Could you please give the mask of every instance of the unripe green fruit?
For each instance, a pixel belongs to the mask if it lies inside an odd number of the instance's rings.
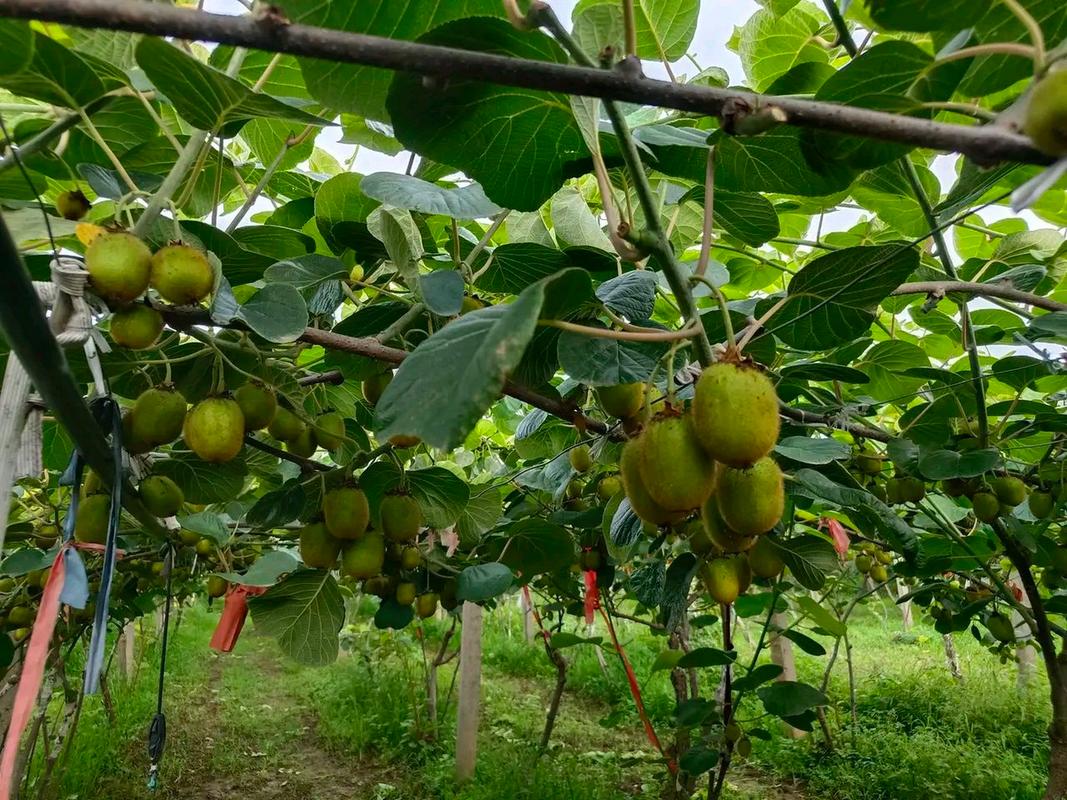
[[[203,557],[211,556],[215,554],[216,548],[214,541],[207,537],[201,537],[196,543],[194,548],[197,554]]]
[[[268,425],[268,431],[271,436],[280,441],[285,442],[295,439],[305,431],[306,425],[295,413],[283,406],[277,406],[276,412]]]
[[[86,249],[85,265],[90,277],[90,282],[95,293],[106,300],[120,305],[131,302],[143,294],[148,287],[151,268],[151,251],[140,239],[128,233],[117,232],[99,234]]]
[[[428,592],[417,596],[415,600],[415,608],[417,616],[421,619],[425,619],[433,616],[436,612],[438,604],[438,595],[432,592]]]
[[[11,625],[29,625],[34,621],[36,614],[33,608],[29,606],[22,605],[13,607],[8,614],[8,623]]]
[[[628,440],[623,448],[620,460],[620,473],[626,494],[634,513],[644,521],[653,525],[661,525],[676,521],[685,516],[684,512],[669,511],[658,504],[649,494],[641,477],[640,462],[641,438]]]
[[[919,503],[925,496],[925,486],[921,479],[910,476],[906,476],[899,479],[899,496],[903,502]]]
[[[877,563],[871,566],[869,574],[872,580],[878,583],[882,583],[888,580],[888,571],[885,565]]]
[[[1061,69],[1047,74],[1036,85],[1028,103],[1023,129],[1038,149],[1047,154],[1056,157],[1067,155],[1067,70]]]
[[[661,507],[673,511],[687,511],[699,508],[711,494],[715,485],[715,464],[702,449],[695,436],[690,416],[670,413],[653,419],[640,438],[640,469],[643,482],[649,494]]]
[[[323,503],[323,509],[326,528],[335,538],[348,540],[360,538],[366,532],[370,517],[368,500],[363,491],[354,487],[340,487],[326,493]]]
[[[301,530],[299,544],[301,559],[309,568],[333,570],[341,550],[341,542],[329,534],[324,523],[316,522],[306,526]]]
[[[351,268],[349,275],[349,281],[352,283],[360,283],[364,280],[365,273],[364,269],[361,265],[357,264]]]
[[[362,391],[365,399],[372,407],[377,404],[385,390],[391,382],[393,378],[393,372],[385,372],[377,374],[366,379],[362,383]]]
[[[327,412],[317,417],[314,422],[314,431],[315,439],[318,445],[329,451],[337,450],[344,442],[345,434],[345,421],[338,412]]]
[[[726,740],[732,742],[736,742],[741,739],[743,732],[740,726],[735,722],[731,721],[728,725],[725,726],[724,733]]]
[[[751,755],[752,749],[751,741],[748,737],[744,737],[737,742],[735,748],[736,754],[741,758],[747,758]]]
[[[1048,518],[1051,515],[1054,508],[1054,501],[1050,493],[1042,491],[1036,491],[1030,494],[1028,505],[1031,513],[1035,518],[1042,519]]]
[[[580,473],[584,473],[592,468],[593,462],[589,446],[584,443],[568,451],[569,461],[573,469]]]
[[[784,478],[778,465],[769,457],[765,457],[747,469],[720,467],[717,484],[718,509],[728,527],[738,533],[745,535],[759,535],[772,529],[781,519],[785,506]]]
[[[1008,616],[999,612],[994,612],[989,615],[986,621],[987,628],[996,640],[1002,643],[1012,643],[1016,639],[1014,626]]]
[[[211,575],[207,577],[206,586],[206,591],[208,596],[212,598],[218,598],[225,595],[229,587],[228,582],[220,576],[216,575]]]
[[[408,494],[391,494],[386,496],[381,500],[380,511],[382,529],[388,540],[396,542],[405,542],[415,540],[423,524],[423,516],[417,501]]]
[[[862,574],[868,574],[873,566],[873,562],[870,556],[860,555],[855,558],[855,565],[858,571]]]
[[[406,606],[410,605],[415,601],[417,593],[417,588],[415,584],[410,582],[402,582],[397,585],[395,595],[395,599],[398,604]]]
[[[105,494],[97,494],[84,498],[79,504],[75,518],[75,539],[80,542],[102,544],[106,541],[110,512],[110,497]]]
[[[208,296],[214,287],[214,270],[203,252],[188,245],[176,244],[161,248],[151,259],[151,286],[167,301],[176,305],[198,304]]]
[[[470,296],[464,296],[461,307],[460,316],[465,315],[473,311],[479,310],[486,307],[486,303],[478,298]]]
[[[244,442],[244,420],[238,404],[232,398],[214,397],[200,401],[187,413],[183,429],[183,438],[187,446],[201,459],[210,463],[224,463],[233,459],[242,449]]]
[[[785,569],[785,564],[776,545],[770,537],[759,537],[752,548],[747,553],[749,567],[754,575],[761,578],[770,579],[777,577]]]
[[[415,547],[404,547],[401,552],[399,561],[402,569],[409,570],[414,569],[421,565],[423,560],[420,551]]]
[[[109,490],[104,485],[98,473],[91,469],[87,469],[84,475],[81,491],[82,495],[85,496],[107,492]]]
[[[628,419],[637,416],[644,407],[646,391],[646,385],[642,383],[630,383],[603,387],[598,387],[594,390],[599,404],[607,414],[620,419]]]
[[[871,449],[864,447],[854,457],[853,462],[857,470],[861,473],[869,475],[877,475],[882,471],[883,463],[881,458]]]
[[[1025,483],[1016,476],[1004,476],[990,479],[989,484],[999,501],[1013,508],[1022,503],[1026,498],[1027,492]]]
[[[183,528],[179,532],[179,538],[182,544],[188,546],[194,546],[199,542],[201,538],[200,534],[190,530]]]
[[[391,577],[380,575],[364,580],[362,588],[365,593],[384,599],[391,597],[395,593],[394,582]]]
[[[390,437],[388,441],[391,444],[397,449],[404,449],[414,447],[421,443],[421,439],[416,436],[399,434]]]
[[[601,479],[598,484],[596,491],[598,499],[603,502],[609,501],[622,490],[622,483],[620,478],[616,475],[609,475]]]
[[[887,502],[888,496],[885,486],[880,483],[875,482],[870,484],[867,488],[872,495],[883,503]]]
[[[599,569],[601,561],[599,552],[595,550],[586,550],[581,553],[579,557],[579,566],[581,570],[586,571]]]
[[[134,442],[147,442],[150,446],[172,443],[182,432],[187,413],[187,405],[184,396],[175,389],[167,387],[158,387],[144,391],[136,400],[131,412],[130,433]]]
[[[164,518],[174,516],[182,507],[184,503],[184,494],[178,485],[171,479],[165,476],[153,475],[144,479],[138,486],[142,501],[147,509],[157,517]]]
[[[881,550],[876,550],[874,553],[877,562],[886,565],[892,564],[893,556],[889,552]]]
[[[893,477],[886,481],[886,502],[891,505],[896,505],[905,502],[903,498],[903,494],[901,478]]]
[[[723,519],[718,508],[717,498],[713,494],[701,507],[701,523],[708,538],[714,547],[726,553],[740,553],[751,549],[756,543],[756,537],[739,534],[729,528]]]
[[[164,326],[163,318],[156,310],[142,304],[135,304],[115,312],[110,319],[110,334],[113,341],[121,347],[137,350],[150,347],[156,343]]]
[[[971,487],[968,481],[962,478],[955,478],[941,481],[941,490],[949,497],[956,498],[964,496],[970,493]]]
[[[261,383],[255,382],[248,382],[238,388],[234,394],[234,398],[241,410],[245,423],[246,432],[263,429],[271,423],[274,418],[278,408],[277,400],[273,390]]]
[[[285,443],[286,450],[291,453],[302,458],[310,458],[315,452],[317,448],[314,433],[310,428],[305,428],[298,436],[290,440]]]
[[[983,491],[975,493],[972,499],[972,505],[974,514],[977,519],[983,522],[990,523],[998,517],[1000,512],[1000,504],[996,496],[992,492]]]
[[[564,493],[566,498],[572,500],[581,497],[584,491],[584,485],[581,481],[575,480],[570,480],[567,485]]]
[[[56,209],[63,218],[72,221],[81,220],[87,214],[91,207],[89,200],[79,188],[74,190],[62,192],[56,198]]]
[[[778,438],[780,423],[776,391],[770,379],[756,367],[720,361],[705,369],[696,385],[692,409],[693,427],[702,446],[714,460],[735,467],[745,467],[753,464],[770,453]]]
[[[751,573],[747,559],[743,556],[731,556],[729,557],[712,559],[701,567],[700,573],[706,589],[711,597],[721,604],[728,605],[732,603],[742,594],[746,591],[751,581]]]
[[[341,571],[345,574],[358,579],[365,579],[372,578],[380,574],[385,560],[385,544],[384,537],[379,533],[371,531],[362,538],[352,542],[343,549]]]

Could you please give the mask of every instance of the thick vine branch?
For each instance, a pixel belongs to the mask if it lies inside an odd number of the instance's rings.
[[[957,281],[932,281],[928,282],[904,283],[890,293],[894,296],[917,294],[926,294],[941,297],[949,293],[958,293],[997,298],[1013,301],[1054,312],[1067,311],[1067,304],[1045,297],[1026,292],[1004,284]]]
[[[790,97],[770,97],[734,90],[666,82],[634,75],[427,45],[290,23],[275,11],[253,16],[236,17],[135,0],[0,0],[0,16],[40,20],[88,27],[217,42],[256,49],[437,76],[480,80],[499,84],[653,105],[717,117],[727,103],[758,108],[773,106],[783,111],[788,124],[965,154],[984,164],[1006,161],[1040,164],[1051,164],[1052,158],[1037,151],[1027,137],[991,126],[967,126]]]

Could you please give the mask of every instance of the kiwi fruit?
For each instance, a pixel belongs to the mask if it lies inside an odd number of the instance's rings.
[[[610,500],[622,490],[622,482],[619,476],[615,475],[609,475],[602,478],[598,483],[596,489],[597,498],[602,502],[607,502]]]
[[[356,264],[351,268],[348,279],[350,283],[361,283],[363,280],[365,275],[365,271],[362,265]]]
[[[772,579],[778,576],[785,569],[785,564],[781,557],[778,547],[770,537],[763,536],[758,538],[754,545],[747,553],[748,563],[753,575],[766,579]]]
[[[972,506],[975,517],[979,520],[983,522],[989,523],[995,520],[1000,514],[1000,503],[996,495],[991,492],[985,491],[975,492],[972,498]]]
[[[209,397],[194,405],[186,416],[183,428],[183,438],[187,446],[201,459],[210,463],[223,463],[232,460],[242,449],[244,442],[244,419],[239,406],[235,400],[224,397]]]
[[[746,551],[753,547],[756,542],[756,537],[736,533],[729,528],[723,519],[719,511],[716,498],[713,494],[701,507],[701,523],[706,535],[714,548],[726,553],[738,553]]]
[[[420,444],[422,440],[417,436],[399,434],[389,437],[388,442],[397,449],[404,449],[414,447]]]
[[[313,426],[315,439],[318,445],[329,451],[337,450],[345,441],[345,423],[343,417],[338,412],[330,411],[318,416],[314,421]]]
[[[702,446],[713,459],[732,467],[745,467],[753,464],[770,453],[777,441],[780,425],[777,394],[771,380],[755,365],[719,362],[706,368],[696,384],[692,410],[693,427]]]
[[[371,406],[376,406],[382,395],[393,379],[393,372],[384,372],[371,376],[363,381],[361,386],[364,397]]]
[[[87,497],[80,501],[76,512],[74,536],[77,541],[86,543],[105,544],[109,524],[111,503],[109,496],[105,494],[96,494]]]
[[[156,343],[164,327],[163,317],[154,308],[141,304],[136,304],[120,309],[113,314],[110,321],[110,334],[112,339],[118,346],[134,350],[149,348]]]
[[[234,398],[241,410],[245,423],[245,431],[260,430],[268,426],[274,418],[278,407],[276,396],[273,390],[260,382],[250,381],[239,387],[234,394]]]
[[[401,568],[405,570],[409,570],[414,569],[421,565],[423,560],[420,552],[417,547],[407,546],[402,549],[400,554],[399,561]]]
[[[584,571],[596,570],[600,568],[601,564],[601,560],[600,553],[595,550],[583,550],[579,557],[579,568]]]
[[[1026,500],[1027,491],[1025,483],[1019,478],[1011,475],[992,478],[988,482],[999,502],[1014,508]]]
[[[330,490],[325,496],[323,503],[323,511],[327,530],[336,538],[350,540],[363,536],[367,529],[370,517],[369,505],[365,493],[357,488],[348,486]]]
[[[134,428],[135,418],[132,410],[126,412],[123,416],[122,420],[123,438],[123,446],[126,451],[132,455],[142,455],[151,451],[154,445],[152,441],[147,440],[138,436]]]
[[[992,612],[986,620],[986,626],[995,639],[1002,643],[1012,643],[1016,639],[1014,626],[1008,616],[1000,612]]]
[[[701,447],[694,434],[692,419],[688,414],[678,414],[672,410],[658,416],[652,420],[640,437],[640,470],[643,482],[649,494],[661,507],[673,511],[687,511],[699,508],[711,494],[715,486],[715,464]]]
[[[211,575],[207,578],[205,587],[207,595],[212,598],[218,598],[225,595],[229,587],[228,582],[220,576],[216,575]]]
[[[197,554],[203,557],[213,556],[215,554],[216,550],[215,542],[208,537],[201,537],[196,543],[194,547]]]
[[[286,450],[291,453],[302,458],[310,458],[315,452],[317,448],[314,432],[310,428],[306,428],[296,437],[287,441],[285,445]]]
[[[302,560],[309,567],[319,569],[333,569],[336,563],[341,550],[341,541],[331,536],[323,522],[315,522],[305,526],[300,532],[299,547]]]
[[[402,582],[397,585],[394,597],[398,605],[409,606],[413,604],[417,595],[417,588],[415,584],[410,582]]]
[[[389,540],[395,542],[406,542],[414,540],[423,526],[423,516],[420,508],[416,500],[408,494],[401,493],[387,494],[382,500],[379,510],[382,530]]]
[[[63,218],[72,221],[82,220],[89,211],[92,206],[85,194],[79,189],[64,191],[57,196],[55,204],[56,209]]]
[[[644,407],[646,394],[646,383],[627,383],[595,388],[594,393],[602,409],[611,416],[621,419],[629,419],[637,416]]]
[[[885,565],[880,563],[876,563],[871,566],[868,575],[875,583],[885,583],[888,579],[888,571]]]
[[[1055,504],[1051,494],[1044,491],[1035,491],[1030,494],[1028,500],[1028,506],[1031,513],[1035,518],[1042,519],[1048,518],[1052,513]]]
[[[874,563],[872,559],[869,555],[858,555],[855,559],[856,570],[862,574],[869,574]]]
[[[667,524],[683,518],[686,514],[665,509],[652,498],[645,487],[640,468],[641,438],[628,440],[624,446],[620,459],[620,474],[627,498],[635,514],[646,522],[657,526]]]
[[[748,469],[721,467],[718,473],[717,487],[718,509],[728,527],[741,535],[759,535],[772,529],[780,520],[784,511],[785,499],[783,474],[774,460],[765,456]]]
[[[568,455],[570,464],[575,471],[579,473],[584,473],[590,470],[593,466],[593,462],[590,447],[586,444],[581,444],[570,450]]]
[[[925,485],[921,479],[911,476],[904,476],[898,479],[898,489],[901,502],[919,503],[925,496]]]
[[[152,255],[150,285],[168,302],[177,305],[187,305],[198,304],[210,294],[214,286],[214,271],[205,254],[196,248],[183,244],[172,244],[162,248]]]
[[[270,435],[279,441],[287,442],[295,439],[303,433],[307,426],[294,412],[283,406],[278,406],[274,415],[267,428]]]
[[[142,295],[148,287],[151,270],[152,253],[146,244],[131,234],[123,232],[106,232],[96,237],[88,246],[85,256],[85,265],[90,277],[90,283],[95,293],[107,301],[120,305],[127,304]]]
[[[433,616],[436,612],[439,599],[437,593],[429,592],[418,595],[415,599],[415,609],[417,616],[421,619],[426,619]]]
[[[1067,70],[1060,69],[1044,76],[1035,86],[1028,102],[1023,127],[1026,134],[1031,138],[1038,149],[1051,156],[1058,157],[1067,155]]]
[[[176,515],[184,503],[184,494],[178,485],[170,478],[160,475],[152,475],[145,478],[138,487],[143,504],[156,517],[164,518]]]
[[[465,295],[463,298],[459,315],[462,316],[474,311],[479,310],[486,307],[485,302],[476,297]]]
[[[365,580],[380,575],[385,559],[385,539],[379,532],[371,531],[360,539],[351,542],[345,546],[342,553],[341,570],[344,574],[354,578]]]
[[[710,560],[700,567],[700,576],[709,595],[718,602],[725,605],[731,604],[746,591],[751,582],[751,573],[747,559],[743,556],[734,555]]]
[[[139,395],[132,408],[131,434],[134,441],[150,443],[154,445],[170,444],[182,434],[187,412],[187,405],[185,397],[171,386],[159,386],[145,391]]]
[[[883,462],[876,452],[865,446],[859,449],[853,460],[856,470],[863,474],[870,475],[878,475],[882,470]]]

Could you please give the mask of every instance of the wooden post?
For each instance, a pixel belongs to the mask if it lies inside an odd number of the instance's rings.
[[[525,591],[519,594],[519,600],[520,608],[522,612],[524,637],[527,644],[533,643],[534,639],[534,627],[532,609],[527,601]]]
[[[459,693],[457,713],[456,776],[459,782],[469,781],[474,775],[476,762],[480,704],[480,690],[483,610],[480,606],[466,601],[462,609],[462,628],[461,639]]]
[[[796,681],[797,676],[791,640],[779,635],[778,631],[788,628],[789,621],[784,612],[778,612],[771,617],[771,629],[769,633],[769,642],[772,662],[783,669],[777,680],[782,681]],[[803,738],[804,732],[784,723],[787,735],[793,738]]]
[[[902,627],[905,632],[909,631],[913,623],[912,606],[911,599],[898,604],[902,615]],[[896,594],[898,598],[906,594],[906,586],[898,580],[895,582],[896,586]]]
[[[135,629],[133,623],[129,622],[123,629],[117,644],[117,651],[116,655],[120,674],[126,678],[130,678],[133,672],[135,661]]]
[[[1016,649],[1017,677],[1017,690],[1021,693],[1025,692],[1034,679],[1037,660],[1037,650],[1032,641],[1029,629],[1017,611],[1011,609],[1010,614],[1019,646]],[[1009,577],[1012,582],[1018,585],[1022,582],[1018,572],[1013,570]],[[1024,593],[1020,602],[1027,608],[1031,607],[1029,599]]]
[[[963,681],[963,676],[960,666],[957,652],[955,648],[954,641],[952,633],[942,635],[943,644],[947,663],[950,673],[955,680],[959,681]]]

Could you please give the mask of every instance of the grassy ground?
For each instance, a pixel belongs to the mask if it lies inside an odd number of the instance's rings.
[[[187,610],[172,647],[167,690],[168,742],[159,792],[146,791],[145,735],[154,707],[156,653],[149,647],[137,674],[129,683],[114,682],[117,719],[110,725],[95,698],[88,702],[78,738],[53,796],[60,798],[221,800],[239,796],[250,799],[481,800],[516,798],[604,800],[659,796],[663,776],[639,727],[620,666],[610,651],[602,668],[591,647],[571,648],[568,686],[549,754],[539,759],[535,753],[555,672],[540,648],[525,643],[517,613],[499,611],[486,617],[483,723],[476,780],[457,790],[452,779],[452,663],[439,672],[441,716],[437,729],[425,716],[423,654],[414,630],[383,633],[360,627],[345,632],[346,654],[332,667],[312,671],[284,661],[271,641],[256,638],[248,627],[235,653],[220,657],[206,647],[216,617],[201,609]],[[835,750],[827,751],[819,734],[799,740],[787,738],[774,723],[770,741],[756,741],[752,759],[730,774],[729,800],[793,799],[908,800],[915,798],[1034,800],[1043,781],[1045,706],[1041,670],[1027,692],[1016,692],[1014,667],[1003,666],[966,635],[956,637],[965,679],[957,684],[946,670],[940,636],[923,625],[899,636],[899,619],[890,609],[889,622],[871,613],[850,625],[857,684],[858,725],[850,726],[847,675],[843,657],[830,682]],[[651,664],[666,642],[633,625],[619,628],[661,737],[669,741],[673,698],[666,672],[651,673]],[[800,678],[818,684],[826,660],[797,653]],[[446,623],[427,625],[427,639],[435,643]],[[752,704],[740,716],[753,728],[759,710]],[[717,676],[707,669],[701,691],[710,695]],[[716,630],[697,633],[709,645]]]

